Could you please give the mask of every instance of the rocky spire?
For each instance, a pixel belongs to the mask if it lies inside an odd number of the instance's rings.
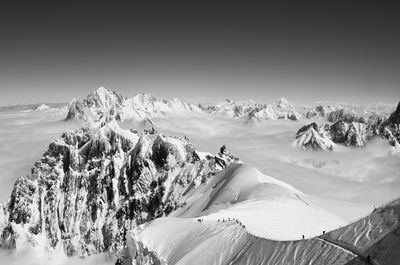
[[[142,223],[167,214],[184,203],[182,195],[196,188],[225,167],[237,161],[228,153],[216,156],[199,157],[188,140],[175,137],[167,137],[156,132],[139,134],[128,130],[122,130],[115,121],[107,124],[97,130],[81,129],[65,133],[58,139],[51,143],[41,159],[34,165],[29,174],[18,179],[15,184],[9,202],[3,208],[7,213],[0,214],[1,228],[0,247],[4,249],[14,249],[27,244],[31,244],[44,249],[61,247],[67,255],[86,256],[91,254],[105,252],[116,253],[124,246],[126,231]]]

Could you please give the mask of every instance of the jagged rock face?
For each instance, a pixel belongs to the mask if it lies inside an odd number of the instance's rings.
[[[337,122],[331,126],[330,127],[330,134],[333,141],[339,143],[344,143],[346,140],[347,131],[349,130],[349,124],[343,121],[339,121]]]
[[[388,140],[391,145],[396,147],[400,146],[400,101],[396,109],[385,122],[384,121],[380,128],[381,134],[381,135]]]
[[[120,129],[116,123],[110,123],[93,133],[88,129],[81,129],[64,134],[58,139],[51,143],[40,161],[36,162],[28,175],[17,180],[8,203],[0,216],[5,222],[0,225],[2,229],[0,244],[4,249],[14,249],[24,244],[48,248],[62,247],[66,254],[84,256],[101,252],[115,252],[123,248],[126,231],[142,223],[167,214],[179,206],[181,195],[205,182],[224,167],[237,160],[232,158],[225,153],[217,157],[210,156],[200,159],[193,147],[187,140],[164,136],[156,132],[139,134]],[[44,236],[46,241],[42,242]]]
[[[335,145],[327,136],[324,128],[318,128],[317,123],[311,123],[311,124],[304,126],[297,132],[296,136],[295,145],[305,150],[333,150]]]
[[[393,125],[398,124],[396,125],[400,124],[400,102],[399,102],[396,109],[385,122],[383,125],[384,127]]]
[[[216,157],[215,158],[217,163],[223,168],[231,164],[238,163],[239,161],[239,159],[229,152],[228,152],[226,147],[224,144],[220,149],[220,151]]]
[[[380,129],[382,125],[386,120],[386,117],[381,115],[371,115],[368,119],[366,124],[367,128],[367,136],[369,139],[374,137],[380,135]]]
[[[338,121],[331,125],[327,124],[319,127],[314,123],[308,125],[301,128],[296,135],[296,139],[295,144],[303,148],[303,149],[328,150],[321,147],[321,137],[326,137],[325,141],[330,140],[336,144],[342,144],[348,146],[361,147],[366,145],[367,141],[377,136],[380,136],[388,140],[390,144],[394,147],[394,152],[400,151],[400,102],[397,108],[387,119],[383,116],[379,115],[371,115],[366,122],[347,122],[343,120]],[[351,120],[354,118],[346,118]],[[326,134],[323,132],[329,132]]]
[[[367,140],[367,133],[365,124],[356,122],[348,123],[340,121],[332,125],[327,124],[319,126],[315,123],[304,126],[297,132],[296,136],[295,145],[305,150],[333,150],[337,144],[342,144],[348,146],[353,146],[357,147],[364,146]]]
[[[77,101],[77,99],[74,99],[69,103],[68,108],[68,113],[66,119],[66,120],[70,120],[75,118],[82,119],[84,118],[84,111],[85,107],[82,103]]]
[[[364,123],[354,122],[352,122],[346,136],[346,139],[345,144],[349,146],[353,146],[358,147],[364,146],[366,143],[367,134],[366,131],[366,127]]]
[[[348,123],[353,122],[364,123],[365,121],[366,120],[362,117],[359,117],[353,113],[349,112],[344,109],[339,109],[328,113],[326,116],[327,120],[334,123],[339,121],[343,121]]]
[[[351,146],[360,147],[365,145],[367,137],[366,124],[362,123],[355,122],[347,123],[343,121],[339,121],[334,124],[330,126],[329,130],[332,142],[343,144],[347,146]]]

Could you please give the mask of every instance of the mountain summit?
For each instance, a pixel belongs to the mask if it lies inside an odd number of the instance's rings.
[[[116,92],[107,89],[103,87],[99,87],[96,91],[91,92],[83,101],[79,101],[74,98],[69,105],[69,110],[67,115],[66,120],[68,120],[76,118],[86,120],[90,120],[96,122],[108,122],[114,119],[120,120],[121,109],[124,102],[126,99]]]

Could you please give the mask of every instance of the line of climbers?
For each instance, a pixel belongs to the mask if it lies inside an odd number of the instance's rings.
[[[224,219],[219,219],[217,220],[218,224],[220,222],[224,223],[227,222],[233,222],[239,225],[243,228],[245,229],[246,228],[244,224],[239,220],[235,218],[230,218],[228,217],[227,219],[223,218]],[[202,223],[204,220],[200,218],[199,219],[198,217],[197,222]],[[303,233],[302,238],[304,240],[305,240],[305,236]],[[322,232],[323,236],[325,234],[325,230],[323,231]]]
[[[235,218],[230,218],[228,217],[227,219],[223,218],[224,219],[219,219],[217,220],[218,224],[220,222],[224,223],[229,222],[234,222],[234,223],[239,225],[243,228],[245,228],[245,225],[239,220]],[[203,221],[204,220],[200,218],[196,220],[198,221],[196,222],[202,223]]]

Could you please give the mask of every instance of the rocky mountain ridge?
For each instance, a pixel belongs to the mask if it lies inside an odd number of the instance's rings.
[[[380,116],[387,117],[395,110],[395,105],[381,103],[371,104],[367,104],[359,105],[336,102],[316,102],[313,107],[305,107],[304,112],[304,117],[310,119],[324,119],[329,122],[334,123],[338,121],[353,122],[366,122],[370,116]]]
[[[234,102],[230,100],[225,101],[216,105],[192,104],[176,98],[168,100],[159,100],[147,93],[138,94],[132,98],[125,98],[116,92],[111,91],[102,87],[90,93],[88,97],[81,101],[75,99],[70,102],[68,114],[66,120],[75,119],[75,118],[100,124],[103,124],[113,119],[119,121],[128,119],[143,120],[151,117],[168,113],[183,113],[188,112],[226,115],[238,118],[243,118],[251,122],[255,121],[285,119],[292,120],[297,120],[302,117],[288,101],[284,98],[279,99],[270,104],[262,104],[251,101],[239,102]]]
[[[340,121],[365,123],[369,117],[376,116],[386,116],[393,107],[387,104],[366,105],[364,110],[364,106],[334,103],[319,103],[312,107],[303,107],[291,105],[286,98],[279,98],[270,104],[258,103],[254,101],[233,101],[228,99],[217,104],[194,104],[186,102],[177,98],[173,98],[168,100],[159,100],[147,93],[138,94],[131,98],[126,98],[114,91],[101,87],[91,93],[84,99],[80,101],[75,99],[69,104],[69,110],[66,120],[78,118],[96,124],[103,124],[113,119],[120,121],[132,119],[137,120],[142,120],[169,113],[180,114],[197,114],[202,113],[216,115],[224,115],[236,118],[241,118],[251,123],[267,120],[276,120],[323,119],[333,123]]]
[[[217,156],[213,156],[196,151],[188,140],[165,136],[153,130],[142,133],[121,129],[115,121],[111,121],[99,129],[92,131],[86,128],[64,133],[61,137],[51,143],[41,159],[34,165],[29,174],[18,179],[15,184],[9,202],[3,205],[0,221],[1,234],[0,247],[9,250],[19,250],[25,247],[33,247],[53,252],[58,249],[70,256],[76,255],[83,256],[104,252],[116,254],[125,244],[126,232],[140,224],[169,213],[181,204],[180,196],[204,183],[217,172],[232,163],[237,163],[238,159],[222,148]]]
[[[243,101],[235,102],[228,99],[221,103],[214,105],[210,106],[206,106],[200,105],[201,109],[207,112],[214,114],[227,115],[235,117],[245,117],[251,122],[255,121],[284,119],[289,120],[297,120],[301,118],[301,116],[287,100],[286,98],[280,98],[275,101],[271,104],[263,104],[257,103],[253,101]]]
[[[336,144],[346,145],[344,146],[362,147],[366,145],[368,141],[376,137],[381,137],[387,140],[396,153],[400,148],[400,102],[395,111],[387,118],[377,115],[371,115],[367,120],[361,119],[354,121],[353,116],[345,116],[346,118],[340,115],[339,115],[333,120],[340,119],[332,124],[323,124],[319,126],[314,122],[299,129],[296,135],[295,145],[307,150],[334,150]]]

